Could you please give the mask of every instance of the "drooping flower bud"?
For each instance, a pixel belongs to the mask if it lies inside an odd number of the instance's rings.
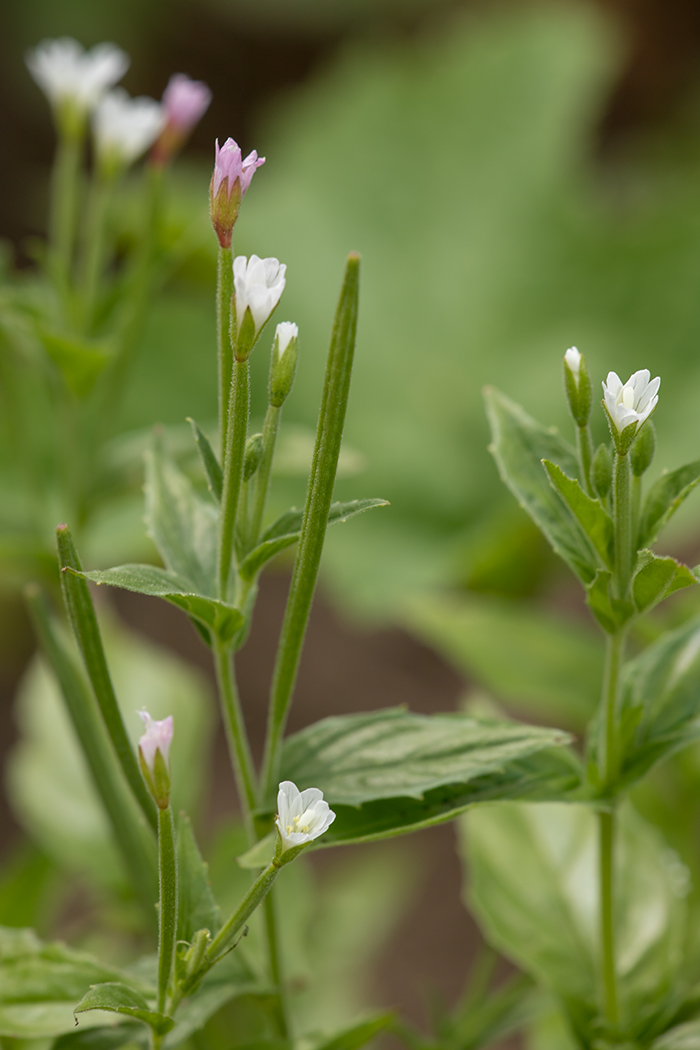
[[[634,373],[624,385],[615,371],[608,373],[607,380],[603,382],[604,404],[608,416],[611,432],[617,451],[623,453],[627,452],[639,428],[650,415],[658,403],[659,377],[651,380],[648,368]]]
[[[228,138],[221,149],[216,139],[215,166],[210,185],[210,217],[221,247],[227,248],[231,247],[232,231],[237,219],[241,201],[258,167],[265,163],[265,158],[260,158],[254,150],[243,160],[240,148],[232,138]]]
[[[118,88],[107,94],[96,109],[93,119],[93,128],[97,161],[103,172],[112,173],[127,167],[146,151],[161,131],[165,117],[161,104],[148,97],[131,98],[124,89]]]
[[[301,792],[292,781],[286,781],[279,784],[278,801],[278,812],[276,819],[279,834],[278,855],[282,856],[287,851],[293,849],[298,852],[299,848],[307,845],[325,832],[335,819],[336,815],[329,807],[328,803],[323,800],[323,792],[316,788],[310,788]]]
[[[64,130],[75,133],[82,130],[86,116],[96,108],[108,90],[118,82],[127,70],[130,62],[128,55],[114,44],[102,43],[87,51],[74,39],[67,37],[42,41],[34,50],[27,53],[26,62],[32,77],[48,97],[59,123]]]
[[[592,392],[590,380],[584,357],[576,347],[570,347],[564,355],[564,373],[565,387],[571,413],[578,426],[584,428],[587,424],[590,416],[592,405]]]
[[[144,710],[138,712],[144,724],[146,730],[139,740],[139,764],[149,790],[159,808],[166,809],[169,803],[170,789],[170,774],[168,760],[169,750],[173,735],[173,720],[171,716],[159,721],[153,720],[149,713]]]
[[[263,451],[263,437],[262,433],[255,433],[248,438],[245,445],[243,475],[243,480],[247,482],[254,475],[257,470],[261,460]]]
[[[212,94],[208,86],[203,81],[195,81],[184,74],[178,73],[171,76],[161,101],[165,116],[165,125],[151,152],[151,163],[162,165],[168,163],[181,148],[192,130],[207,110],[211,102]]]
[[[601,499],[605,499],[610,491],[612,483],[612,459],[609,448],[607,444],[601,444],[598,448],[593,459],[592,470],[592,477],[593,487],[597,496]]]
[[[261,259],[253,254],[249,260],[243,256],[236,257],[233,262],[234,285],[232,317],[232,339],[237,360],[245,360],[250,353],[262,329],[278,304],[285,286],[286,265],[273,258]]]
[[[633,474],[638,477],[642,476],[652,463],[656,448],[656,435],[653,423],[650,419],[641,430],[630,448],[630,462]]]
[[[277,325],[273,344],[269,380],[269,401],[272,406],[279,407],[283,404],[291,389],[295,375],[298,353],[298,326],[290,322],[282,322]]]

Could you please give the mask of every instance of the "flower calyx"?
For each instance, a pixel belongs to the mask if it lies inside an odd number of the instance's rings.
[[[143,710],[138,712],[145,726],[145,732],[139,740],[139,764],[150,793],[160,809],[167,809],[169,802],[171,782],[168,758],[169,750],[173,735],[173,719],[171,715],[160,721],[155,721],[147,711]]]
[[[230,248],[233,229],[237,219],[241,201],[247,190],[254,174],[258,167],[265,163],[265,158],[259,158],[255,149],[243,160],[240,148],[232,138],[228,138],[221,148],[216,139],[215,150],[215,165],[210,184],[210,216],[213,227],[222,248]]]
[[[575,421],[579,427],[585,427],[589,420],[592,408],[592,388],[584,357],[576,347],[570,347],[565,353],[563,362],[565,387],[570,410]]]
[[[275,407],[281,407],[290,392],[295,376],[298,354],[298,326],[291,322],[281,322],[276,328],[272,351],[269,380],[269,403]]]

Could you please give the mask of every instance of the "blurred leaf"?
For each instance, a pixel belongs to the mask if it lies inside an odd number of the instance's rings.
[[[223,489],[223,476],[221,467],[215,455],[207,438],[194,419],[189,418],[195,440],[202,464],[210,493],[216,501],[220,501]]]
[[[612,574],[605,570],[598,570],[592,582],[586,586],[586,601],[596,619],[602,628],[609,633],[614,634],[631,619],[635,612],[634,603],[625,599],[619,599],[611,593]]]
[[[144,988],[122,971],[99,963],[93,956],[72,950],[61,944],[43,944],[31,930],[2,928],[0,932],[0,1035],[26,1039],[50,1036],[72,1031],[75,1025],[73,1011],[76,1001],[87,992],[91,984],[107,981],[120,981],[132,988]],[[105,1024],[105,1019],[103,1014],[89,1020],[90,1025]]]
[[[8,793],[15,816],[47,854],[62,867],[86,873],[100,884],[121,885],[122,869],[104,813],[91,788],[88,770],[54,681],[40,661],[33,662],[21,683],[16,704],[21,736],[8,761]],[[105,647],[126,726],[135,747],[143,730],[136,711],[146,706],[156,720],[172,714],[177,728],[170,755],[173,772],[173,808],[196,812],[203,781],[206,746],[212,723],[212,707],[208,689],[196,671],[168,652],[122,630],[104,629]]]
[[[698,580],[691,569],[671,557],[660,557],[648,550],[639,551],[638,566],[633,576],[632,589],[635,604],[639,612],[643,612],[651,608],[675,591],[696,584]]]
[[[212,893],[209,881],[208,866],[203,860],[196,841],[189,817],[181,812],[178,821],[177,848],[178,862],[178,905],[179,909],[177,939],[190,942],[195,932],[201,929],[208,929],[213,937],[221,925],[220,912]]]
[[[572,805],[525,805],[512,803],[476,809],[461,822],[470,873],[469,901],[490,942],[568,1003],[582,1017],[597,1013],[599,932],[596,864],[598,831],[596,813],[587,807]],[[618,876],[616,880],[617,962],[624,1013],[641,1032],[659,1007],[659,988],[672,987],[680,966],[685,918],[683,898],[687,890],[687,871],[659,834],[629,808],[620,812]]]
[[[278,836],[278,832],[275,826],[275,828],[244,853],[236,858],[236,862],[240,868],[247,870],[254,870],[266,867],[272,860],[274,856],[277,844]]]
[[[164,1035],[174,1027],[173,1019],[155,1011],[151,1011],[144,997],[129,987],[119,982],[108,982],[94,985],[83,997],[73,1011],[77,1014],[95,1010],[112,1012],[133,1017],[147,1024],[157,1035]]]
[[[396,1017],[393,1013],[381,1013],[354,1025],[328,1039],[323,1040],[315,1044],[314,1050],[359,1050],[380,1032],[391,1026]]]
[[[700,459],[673,471],[664,473],[649,490],[643,505],[639,545],[645,547],[653,543],[663,528],[700,480]]]
[[[675,1027],[653,1042],[650,1050],[700,1050],[700,1021],[695,1021]]]
[[[292,780],[302,788],[312,785],[320,788],[330,803],[354,806],[381,799],[400,798],[421,799],[433,789],[450,784],[464,785],[487,775],[503,771],[505,781],[510,764],[544,749],[567,746],[571,738],[562,730],[544,729],[519,723],[495,723],[481,722],[461,714],[425,715],[413,714],[399,707],[362,714],[332,717],[321,720],[285,740],[281,778]]]
[[[598,499],[592,499],[583,491],[579,482],[566,474],[554,463],[544,460],[543,464],[546,470],[552,485],[559,493],[576,519],[606,567],[612,570],[613,564],[613,521],[602,506]]]
[[[621,783],[627,785],[639,779],[658,762],[700,738],[700,623],[696,617],[678,629],[664,635],[624,667],[619,716],[619,749],[618,756]]]
[[[567,474],[576,474],[577,466],[574,450],[559,438],[554,428],[545,428],[525,413],[523,409],[496,390],[487,389],[485,393],[486,405],[492,432],[492,452],[497,463],[501,477],[521,505],[530,515],[558,554],[566,561],[582,582],[587,583],[593,579],[596,568],[596,559],[590,543],[580,526],[573,520],[549,482],[542,460],[551,460]]]
[[[83,1027],[73,1031],[65,1033],[57,1038],[53,1045],[52,1050],[117,1050],[126,1044],[146,1044],[147,1038],[146,1029],[136,1022],[132,1023],[126,1021],[117,1025],[111,1024],[106,1027],[98,1027],[87,1030]]]
[[[261,543],[246,556],[239,569],[241,577],[245,580],[251,580],[269,560],[282,550],[290,546],[298,540],[300,534],[303,512],[292,509],[273,522],[264,532]],[[328,526],[345,521],[374,507],[388,506],[387,501],[380,499],[366,499],[340,503],[332,503],[328,517]]]
[[[475,677],[487,689],[520,712],[544,718],[561,719],[568,727],[583,728],[598,703],[603,665],[603,646],[600,638],[583,624],[544,612],[533,605],[468,594],[447,594],[424,597],[411,603],[405,614],[407,626],[469,677]]]
[[[206,628],[213,630],[225,642],[230,641],[243,624],[243,616],[235,607],[218,599],[193,592],[191,581],[171,572],[154,566],[133,564],[77,574],[100,585],[105,584],[147,595],[161,597],[180,608]]]
[[[19,848],[9,855],[4,862],[0,882],[0,925],[14,927],[36,927],[41,921],[46,903],[47,891],[50,887],[55,873],[55,868],[48,856],[29,843],[23,843]]]
[[[86,397],[92,390],[98,378],[113,356],[112,348],[103,342],[62,335],[45,330],[39,330],[39,336],[46,351],[60,369],[67,385],[79,398]]]

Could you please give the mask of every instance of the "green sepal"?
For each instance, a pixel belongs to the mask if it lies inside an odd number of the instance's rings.
[[[628,453],[637,435],[639,427],[638,421],[636,420],[629,424],[620,432],[611,416],[604,399],[602,403],[608,424],[613,443],[617,454],[624,455]]]
[[[586,427],[590,416],[592,407],[592,389],[589,374],[585,362],[584,354],[580,358],[579,378],[577,383],[575,376],[565,357],[563,363],[565,388],[570,410],[573,418],[579,427]]]
[[[40,329],[38,335],[46,351],[60,370],[67,386],[77,397],[83,398],[90,394],[97,380],[114,355],[112,346],[106,343],[55,333],[45,329]]]
[[[672,516],[681,504],[700,481],[700,458],[671,472],[662,474],[650,489],[645,499],[642,513],[639,544],[645,547],[651,545]]]
[[[637,565],[632,582],[632,593],[635,605],[639,612],[647,611],[676,591],[695,584],[699,581],[700,577],[696,576],[694,570],[670,557],[659,557],[649,550],[643,550],[639,552]]]
[[[145,998],[133,989],[119,982],[109,982],[92,986],[75,1008],[74,1013],[77,1014],[92,1010],[104,1010],[129,1016],[141,1021],[147,1025],[158,1035],[164,1035],[174,1027],[173,1019],[163,1014],[151,1010]]]
[[[303,515],[302,511],[292,509],[276,520],[264,533],[260,542],[245,558],[239,568],[239,576],[246,581],[251,580],[258,574],[265,564],[283,550],[292,545],[299,539]],[[389,506],[388,501],[381,499],[367,499],[331,504],[328,516],[328,526],[345,521],[374,507]]]
[[[635,606],[631,601],[615,598],[611,592],[612,574],[606,570],[599,570],[592,583],[586,587],[587,594],[586,601],[599,624],[607,633],[614,634],[635,615]]]
[[[298,355],[298,337],[291,338],[281,358],[279,354],[279,338],[275,335],[272,351],[269,376],[268,393],[269,403],[275,407],[281,407],[289,394],[293,384],[296,371]]]
[[[614,532],[612,520],[599,501],[588,496],[582,489],[578,481],[567,476],[556,464],[544,459],[543,463],[552,485],[561,496],[579,523],[606,567],[612,569],[614,560]]]
[[[521,407],[493,388],[487,388],[484,394],[492,435],[490,450],[496,461],[501,478],[547,539],[556,553],[563,558],[584,585],[592,582],[599,563],[589,541],[579,524],[562,504],[561,499],[550,483],[541,461],[546,459],[556,464],[569,477],[575,476],[579,467],[575,450],[562,440],[555,428],[545,428],[529,416]]]
[[[250,480],[257,470],[261,460],[263,452],[263,437],[262,433],[256,433],[249,436],[246,442],[245,449],[243,471],[243,481],[246,482]]]
[[[216,501],[220,503],[223,487],[223,476],[221,467],[211,446],[206,436],[192,417],[186,417],[192,428],[193,434],[204,470],[209,490]]]
[[[597,449],[593,460],[592,469],[592,473],[593,487],[596,493],[601,500],[606,499],[612,486],[612,473],[613,469],[612,458],[608,444],[602,443]]]
[[[226,644],[232,641],[244,624],[244,618],[240,611],[228,603],[194,592],[189,581],[172,572],[151,565],[128,564],[110,569],[75,574],[99,584],[105,584],[143,594],[162,598],[182,609],[205,628],[211,630]]]
[[[250,307],[247,306],[241,326],[237,325],[236,302],[235,290],[232,298],[231,319],[231,339],[236,360],[245,361],[250,355],[260,333],[257,331]]]
[[[153,770],[149,768],[143,756],[141,748],[139,746],[139,762],[141,771],[150,793],[157,806],[161,809],[166,809],[169,803],[171,784],[169,770],[160,750],[157,749],[154,757]]]

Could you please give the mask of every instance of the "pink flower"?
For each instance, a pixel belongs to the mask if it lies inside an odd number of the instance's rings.
[[[210,186],[210,215],[221,246],[225,248],[230,247],[233,227],[237,218],[241,200],[248,188],[256,169],[265,163],[265,158],[259,158],[256,151],[252,151],[244,160],[240,148],[232,138],[228,138],[221,148],[216,140],[215,166]]]
[[[156,164],[166,164],[182,146],[185,140],[206,111],[211,101],[212,95],[210,90],[204,82],[193,80],[183,73],[172,75],[162,97],[162,104],[166,119],[166,126],[151,152],[151,161]]]
[[[138,712],[146,728],[146,732],[141,737],[139,741],[139,747],[145,763],[152,773],[154,769],[156,752],[159,750],[166,764],[173,735],[173,719],[171,715],[160,721],[154,720],[146,710]]]

